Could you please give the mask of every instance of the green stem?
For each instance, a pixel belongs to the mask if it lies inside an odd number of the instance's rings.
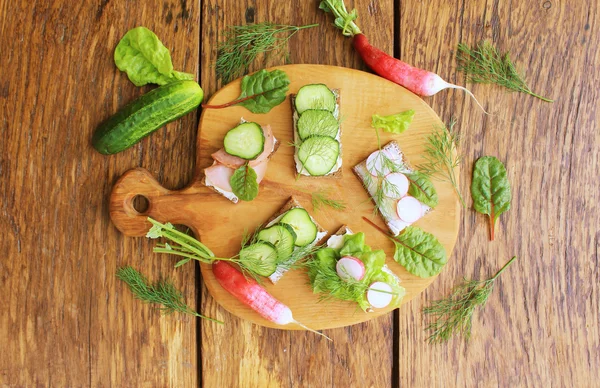
[[[155,253],[162,253],[175,255],[184,257],[200,261],[201,262],[209,263],[210,264],[214,260],[189,254],[179,251],[173,249],[161,248],[154,248],[153,251]]]
[[[200,314],[192,310],[191,309],[190,314],[191,314],[196,316],[200,318],[206,319],[213,322],[220,324],[224,324],[224,322],[219,320],[208,317]]]
[[[296,27],[297,30],[301,30],[302,29],[316,27],[320,25],[317,23],[314,24],[304,25],[305,26]]]
[[[525,90],[525,94],[526,93],[530,95],[540,99],[546,102],[554,103],[554,100],[546,98],[535,93],[529,90]]]
[[[515,261],[517,257],[515,256],[513,256],[497,273],[489,280],[491,281],[495,280],[507,267]]]

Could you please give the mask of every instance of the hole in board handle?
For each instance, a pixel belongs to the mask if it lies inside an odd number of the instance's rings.
[[[137,195],[133,197],[132,202],[132,206],[135,211],[140,214],[145,214],[147,211],[149,207],[149,202],[148,198],[142,195]]]

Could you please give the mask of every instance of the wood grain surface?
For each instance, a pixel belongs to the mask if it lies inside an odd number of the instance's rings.
[[[289,62],[326,64],[365,69],[358,56],[313,1],[284,2],[220,0],[147,2],[85,1],[0,1],[0,50],[3,59],[0,82],[0,249],[5,256],[0,261],[0,386],[95,386],[318,387],[340,386],[475,387],[518,386],[599,387],[597,366],[600,362],[599,230],[600,96],[599,8],[597,1],[402,1],[382,0],[345,2],[359,11],[359,24],[372,43],[414,65],[435,71],[448,81],[464,85],[464,77],[456,71],[454,51],[458,42],[473,44],[487,37],[503,50],[510,50],[533,90],[556,99],[553,105],[489,85],[468,85],[494,115],[485,117],[462,92],[450,91],[425,99],[445,122],[456,116],[465,158],[460,186],[467,199],[474,160],[483,155],[494,155],[506,163],[513,189],[513,208],[501,217],[495,243],[487,242],[486,219],[469,208],[463,211],[454,258],[426,292],[394,313],[348,328],[331,330],[332,344],[315,338],[311,334],[262,328],[231,316],[208,295],[197,270],[173,270],[171,260],[151,253],[152,242],[124,237],[109,221],[108,195],[116,179],[132,167],[145,167],[168,189],[180,189],[194,177],[198,113],[186,116],[121,154],[109,157],[97,154],[88,143],[95,127],[121,106],[150,88],[136,88],[115,67],[111,56],[117,41],[128,29],[141,24],[154,30],[170,50],[176,69],[197,73],[208,96],[219,88],[212,66],[225,25],[267,21],[301,25],[317,22],[322,25],[299,34],[291,40]],[[500,278],[487,306],[475,316],[471,341],[456,339],[433,347],[425,342],[423,306],[446,295],[461,277],[486,277],[514,255],[520,259]],[[161,317],[157,310],[138,302],[114,277],[115,269],[128,263],[152,278],[171,277],[191,303],[208,315],[229,321],[222,327],[178,315]],[[285,63],[276,57],[255,63],[249,70]]]
[[[210,167],[214,161],[210,155],[222,148],[225,135],[241,118],[271,127],[274,136],[281,145],[271,159],[257,198],[250,202],[241,201],[235,204],[203,184],[204,174],[197,175],[187,187],[179,191],[166,190],[145,169],[134,169],[124,174],[115,185],[110,200],[111,220],[125,235],[144,236],[151,226],[146,217],[151,217],[161,222],[172,222],[187,226],[219,257],[233,257],[238,254],[244,234],[266,223],[293,195],[324,230],[332,234],[344,224],[357,233],[362,230],[370,247],[386,250],[388,267],[401,279],[406,294],[401,303],[407,303],[418,295],[438,277],[421,278],[410,273],[393,259],[395,245],[389,238],[364,221],[363,216],[373,220],[385,229],[385,222],[377,216],[371,200],[361,181],[352,172],[353,167],[365,160],[377,147],[378,139],[383,145],[392,140],[397,141],[409,164],[416,165],[423,163],[424,139],[443,124],[433,111],[417,96],[391,82],[367,72],[341,67],[302,64],[276,67],[286,73],[290,80],[289,94],[296,94],[302,86],[313,83],[322,83],[340,91],[341,138],[343,161],[340,177],[297,178],[294,161],[292,110],[288,99],[265,114],[253,114],[243,107],[232,107],[225,109],[205,109],[199,123],[198,152],[201,168]],[[266,281],[264,286],[270,293],[289,307],[298,321],[313,329],[337,328],[362,322],[389,313],[392,306],[366,314],[357,310],[357,304],[338,300],[319,303],[319,297],[307,284],[308,278],[304,270],[289,271],[276,285]],[[449,181],[433,180],[440,201],[433,211],[420,219],[414,225],[436,236],[450,258],[457,238],[461,205]],[[201,265],[202,279],[214,299],[229,312],[243,319],[265,326],[282,329],[303,329],[296,325],[279,326],[265,319],[243,304],[223,288],[214,277],[211,265]],[[371,128],[371,117],[374,112],[386,115],[413,109],[415,116],[408,131],[400,135],[383,133],[378,136]],[[320,192],[344,202],[348,208],[338,212],[326,208],[317,210],[312,207],[310,193]],[[235,100],[239,96],[241,80],[237,80],[220,89],[207,103],[217,105]],[[133,199],[142,194],[149,202],[147,211],[142,214],[135,210]],[[457,166],[455,173],[458,179],[461,173]]]

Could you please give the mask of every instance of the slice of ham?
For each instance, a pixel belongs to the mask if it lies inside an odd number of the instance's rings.
[[[213,165],[203,170],[208,181],[209,179],[212,185],[224,191],[232,192],[232,188],[230,184],[230,179],[233,174],[234,170],[222,164],[218,163],[214,163]]]
[[[268,164],[268,160],[265,160],[260,163],[254,166],[253,167],[257,175],[257,183],[260,183],[263,179],[266,173]]]
[[[262,126],[263,133],[265,137],[264,150],[257,158],[249,162],[249,165],[254,168],[256,166],[267,160],[274,148],[275,140],[270,125]],[[211,155],[213,159],[221,164],[226,166],[235,170],[245,164],[246,160],[229,154],[222,148]]]

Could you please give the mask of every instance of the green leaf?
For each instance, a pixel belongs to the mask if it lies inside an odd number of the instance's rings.
[[[507,172],[504,165],[497,158],[490,156],[486,156],[478,159],[474,167],[471,191],[475,210],[490,217],[490,239],[494,241],[494,231],[496,222],[500,214],[510,209],[511,197],[511,193],[510,184],[507,177]]]
[[[372,116],[372,127],[382,129],[387,132],[400,134],[404,132],[408,128],[414,118],[415,110],[408,110],[403,112],[396,114],[385,116],[381,116],[376,114]]]
[[[438,205],[438,198],[436,190],[432,183],[426,175],[419,172],[413,172],[405,174],[409,181],[409,188],[408,193],[415,198],[424,204],[432,208]]]
[[[394,258],[398,263],[405,267],[407,271],[422,278],[430,277],[439,273],[447,262],[447,256],[444,248],[435,236],[416,227],[407,226],[401,234],[392,239],[396,247]]]
[[[286,94],[289,88],[290,81],[286,73],[280,70],[267,71],[263,69],[251,75],[245,76],[242,80],[241,87],[242,91],[238,99],[243,100],[237,104],[244,107],[253,113],[268,113],[274,107],[282,103],[286,99]]]
[[[244,201],[252,201],[258,194],[258,190],[257,175],[254,169],[246,164],[240,168],[236,169],[230,179],[230,183],[234,194],[240,199]]]
[[[126,72],[131,82],[138,86],[142,86],[148,84],[153,84],[164,85],[175,80],[184,80],[193,79],[194,76],[191,74],[174,71],[169,51],[152,31],[144,27],[136,27],[127,32],[120,41],[115,49],[114,56],[115,63],[119,70]]]

